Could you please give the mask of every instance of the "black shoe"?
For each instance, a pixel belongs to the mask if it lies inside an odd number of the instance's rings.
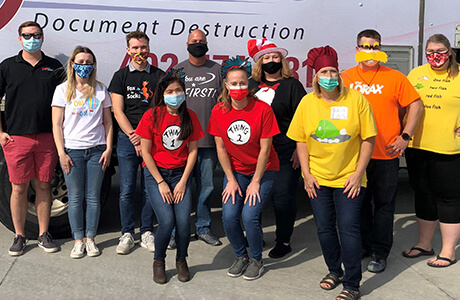
[[[290,245],[285,245],[285,244],[281,242],[277,242],[275,246],[269,253],[269,257],[274,258],[280,258],[284,256],[292,251],[292,249]]]
[[[45,232],[40,236],[38,238],[38,246],[48,253],[52,253],[58,251],[58,246],[54,243],[50,234],[48,233],[50,232]]]
[[[201,240],[210,245],[217,246],[222,245],[222,242],[216,237],[209,232],[208,233],[202,234],[201,235],[197,234],[195,236],[196,238]]]
[[[23,251],[26,245],[26,240],[23,236],[19,235],[15,235],[13,244],[10,248],[8,253],[12,256],[18,256],[23,254]]]

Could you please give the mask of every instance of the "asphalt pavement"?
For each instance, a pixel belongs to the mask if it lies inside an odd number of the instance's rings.
[[[0,224],[0,299],[284,299],[333,299],[342,290],[341,286],[331,291],[323,291],[318,283],[327,272],[317,237],[315,224],[305,192],[300,187],[297,195],[298,213],[291,245],[293,252],[281,259],[268,258],[268,252],[275,244],[273,207],[268,203],[262,215],[265,245],[263,255],[265,271],[260,279],[249,282],[241,278],[231,278],[226,275],[227,268],[231,265],[235,258],[231,247],[223,232],[219,196],[222,186],[221,177],[216,176],[216,189],[212,202],[213,231],[223,242],[222,246],[210,246],[193,238],[190,244],[188,261],[192,279],[186,283],[178,281],[175,266],[175,250],[168,250],[166,265],[168,283],[164,285],[155,284],[152,279],[152,265],[153,255],[137,245],[129,255],[117,255],[115,250],[120,234],[117,175],[115,175],[109,201],[102,211],[99,232],[96,241],[102,253],[99,257],[87,257],[72,260],[69,256],[73,243],[72,239],[56,240],[60,247],[60,252],[48,254],[38,247],[36,240],[30,240],[23,255],[18,257],[9,257],[8,251],[13,239],[13,234]],[[401,252],[416,243],[418,234],[413,209],[413,194],[409,187],[406,171],[401,170],[394,230],[394,245],[385,271],[377,275],[366,270],[369,259],[363,260],[363,278],[361,284],[362,299],[460,299],[459,264],[446,268],[433,268],[426,265],[427,257],[411,259],[402,257]],[[437,254],[440,250],[441,238],[438,229],[433,240],[433,247]],[[460,249],[456,255],[460,259]],[[136,234],[137,241],[141,238]]]

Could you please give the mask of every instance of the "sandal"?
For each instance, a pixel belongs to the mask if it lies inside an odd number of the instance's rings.
[[[419,251],[419,253],[415,255],[410,255],[404,251],[402,253],[403,256],[407,258],[416,258],[422,256],[433,256],[435,253],[433,249],[432,249],[428,251],[424,249],[414,246],[409,250],[409,253],[413,251],[413,250],[418,251]]]
[[[456,259],[452,260],[448,258],[444,257],[440,257],[438,254],[436,257],[436,260],[432,262],[427,262],[427,265],[431,267],[440,268],[448,267],[456,263],[457,261]],[[437,260],[441,260],[449,262],[449,264],[445,265],[440,265],[434,264],[435,261],[439,261]]]
[[[337,287],[342,281],[343,276],[341,277],[336,276],[335,274],[329,273],[321,280],[320,285],[321,288],[325,290],[331,290]],[[321,285],[321,284],[325,284],[329,285],[329,287],[325,287]]]
[[[355,300],[360,299],[360,294],[359,290],[357,291],[347,289],[343,289],[341,293],[336,297],[336,300]]]

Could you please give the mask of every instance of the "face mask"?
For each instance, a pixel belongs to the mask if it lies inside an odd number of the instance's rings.
[[[450,54],[448,53],[440,53],[434,52],[436,53],[426,54],[426,56],[427,60],[431,66],[437,68],[443,65],[448,61]]]
[[[185,94],[183,91],[182,93],[171,95],[164,95],[164,103],[175,109],[178,109],[182,104],[185,100]]]
[[[149,53],[147,52],[142,52],[138,53],[130,53],[130,55],[133,61],[139,64],[141,64],[145,61],[147,60]]]
[[[209,50],[207,44],[201,43],[195,43],[193,44],[189,44],[187,48],[188,52],[193,56],[199,58],[204,56],[207,52]]]
[[[241,101],[246,98],[249,93],[248,88],[248,86],[229,87],[227,85],[228,91],[229,89],[229,94],[231,98],[237,101]]]
[[[282,67],[282,62],[275,62],[274,61],[264,64],[262,64],[262,67],[263,71],[269,74],[274,74],[278,72]]]
[[[339,84],[338,79],[338,77],[319,77],[319,84],[323,89],[327,91],[331,91],[335,89],[338,85]]]
[[[22,40],[23,42],[23,49],[28,52],[30,53],[34,53],[40,50],[41,48],[42,43],[42,39],[36,39],[32,37],[33,38],[31,38],[27,40],[23,38]]]
[[[75,71],[77,75],[83,79],[87,78],[91,74],[94,69],[94,64],[88,65],[86,65],[74,63],[73,68]]]

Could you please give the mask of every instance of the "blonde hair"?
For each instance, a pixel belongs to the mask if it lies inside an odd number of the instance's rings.
[[[92,72],[88,78],[88,84],[86,92],[82,96],[82,98],[86,99],[90,98],[94,96],[96,92],[96,87],[97,85],[101,86],[102,84],[96,80],[96,72],[97,67],[96,58],[93,52],[89,48],[81,46],[77,46],[74,50],[72,54],[67,62],[67,81],[65,94],[66,102],[70,101],[76,97],[76,73],[73,68],[72,63],[74,63],[75,57],[80,53],[86,53],[91,54],[93,58],[94,68]]]
[[[453,50],[449,41],[445,35],[441,34],[435,34],[430,37],[429,38],[426,43],[426,47],[427,47],[429,43],[439,43],[444,45],[448,50],[451,54],[449,58],[448,66],[447,70],[448,74],[448,78],[452,78],[453,79],[458,76],[459,72],[459,65],[456,59],[456,54]]]
[[[312,82],[313,91],[315,95],[316,96],[321,98],[321,88],[319,84],[319,77],[318,73],[315,73]],[[340,74],[339,73],[338,79],[338,83],[339,93],[338,97],[345,96],[347,92],[347,90],[344,86],[342,78]]]
[[[262,68],[263,62],[263,56],[261,56],[255,64],[252,70],[252,74],[251,75],[254,80],[258,82],[262,81],[266,77]],[[287,79],[293,76],[292,71],[289,65],[289,63],[285,58],[280,52],[276,52],[281,58],[282,67],[281,70],[281,75],[283,79]]]
[[[229,111],[232,109],[232,100],[229,94],[229,91],[226,85],[226,79],[229,73],[237,71],[241,71],[244,72],[249,78],[247,71],[242,67],[237,67],[228,70],[223,81],[222,87],[222,91],[218,98],[218,102],[222,102],[224,107]],[[256,99],[253,92],[249,91],[248,98],[252,98]]]

